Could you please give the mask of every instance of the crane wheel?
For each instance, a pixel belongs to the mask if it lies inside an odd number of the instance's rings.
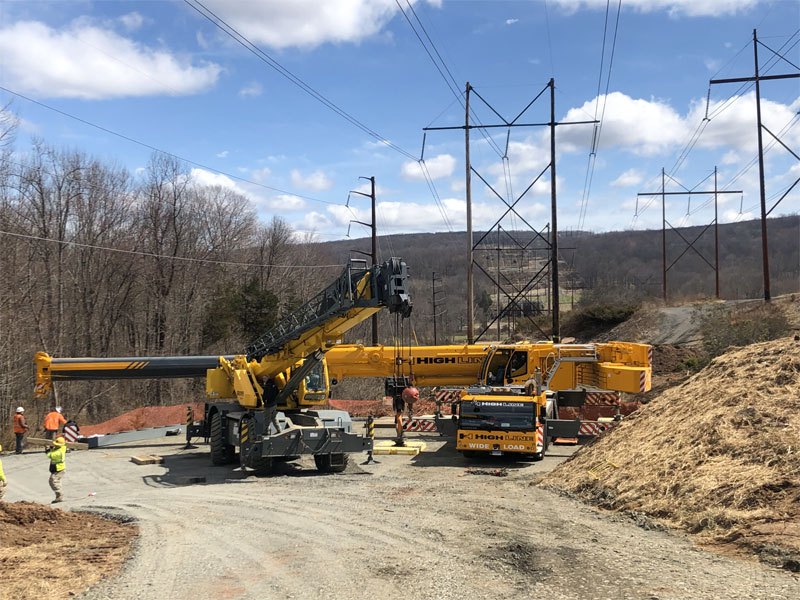
[[[272,473],[274,464],[273,459],[269,457],[262,457],[258,458],[253,458],[249,467],[253,469],[256,476],[265,476]]]
[[[213,465],[218,466],[233,463],[236,458],[236,451],[235,447],[226,443],[222,417],[221,413],[215,412],[211,418],[209,444],[210,445],[211,459]]]
[[[324,473],[342,473],[346,468],[349,461],[349,454],[340,453],[336,454],[315,455],[314,458],[315,464],[319,472]]]

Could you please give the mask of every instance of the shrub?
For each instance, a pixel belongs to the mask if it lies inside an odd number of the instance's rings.
[[[703,347],[709,360],[724,353],[731,346],[742,346],[776,339],[787,335],[789,324],[784,314],[772,304],[762,304],[757,306],[736,306],[716,305],[698,308],[693,318],[698,322],[698,328],[703,338]]]

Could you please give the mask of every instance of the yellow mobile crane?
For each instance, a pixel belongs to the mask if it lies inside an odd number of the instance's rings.
[[[385,376],[387,395],[398,395],[405,385],[460,386],[451,390],[451,416],[447,418],[437,409],[436,423],[439,433],[456,436],[456,449],[467,455],[486,453],[497,455],[510,453],[543,457],[550,439],[558,437],[578,437],[582,422],[572,419],[559,419],[559,407],[582,407],[588,394],[611,391],[636,393],[649,391],[651,387],[651,345],[616,342],[593,344],[559,344],[551,342],[523,342],[512,344],[407,347],[344,345],[334,347],[326,356],[331,382],[347,377]]]
[[[262,472],[270,470],[274,459],[289,460],[313,453],[317,469],[326,472],[339,472],[347,466],[347,453],[371,449],[371,440],[351,433],[352,423],[346,411],[324,410],[300,410],[301,405],[318,404],[328,386],[324,367],[323,355],[350,329],[383,308],[406,317],[411,313],[411,301],[406,291],[407,267],[401,259],[393,258],[381,264],[368,268],[364,260],[352,259],[338,279],[306,304],[284,317],[269,331],[248,347],[245,354],[228,356],[117,358],[52,358],[41,352],[36,354],[37,376],[35,391],[38,396],[48,395],[54,380],[152,378],[205,376],[207,398],[204,421],[191,433],[209,440],[212,463],[217,465],[233,462],[238,452],[241,465]]]

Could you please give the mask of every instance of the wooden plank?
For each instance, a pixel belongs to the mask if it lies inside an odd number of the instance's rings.
[[[145,455],[141,456],[132,456],[131,461],[138,465],[162,464],[164,461],[163,457],[156,455]]]
[[[27,437],[24,444],[39,447],[49,447],[53,446],[52,440],[41,438],[35,438]],[[66,442],[66,448],[82,450],[87,450],[90,446],[86,443],[76,442]]]

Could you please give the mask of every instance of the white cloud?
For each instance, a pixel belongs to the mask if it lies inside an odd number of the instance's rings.
[[[221,158],[227,158],[228,154],[229,156],[229,152],[228,150],[224,150],[216,154],[216,157]]]
[[[64,97],[92,99],[155,95],[183,95],[196,93],[209,88],[215,84],[221,71],[219,66],[212,63],[194,66],[189,59],[179,57],[166,50],[148,48],[111,30],[91,25],[84,20],[79,20],[64,29],[56,30],[42,23],[33,21],[21,21],[0,30],[0,52],[4,57],[4,74],[8,86],[22,92],[34,93],[42,97]]]
[[[434,180],[449,177],[453,174],[457,160],[450,154],[442,154],[429,158],[424,161],[430,178]],[[408,180],[417,180],[421,181],[426,179],[422,165],[415,161],[408,161],[401,166],[401,175]]]
[[[631,187],[641,184],[644,179],[643,173],[641,173],[637,168],[631,168],[619,175],[615,180],[610,183],[611,186],[616,187]]]
[[[205,5],[232,26],[255,43],[262,43],[275,48],[299,47],[312,48],[325,43],[359,42],[380,32],[398,11],[396,0],[293,0],[272,0],[268,2],[232,2],[228,0],[206,0]],[[426,0],[428,4],[439,7],[443,0]],[[411,0],[412,5],[422,0]]]
[[[687,125],[681,116],[668,104],[659,100],[634,99],[620,92],[611,92],[605,99],[605,112],[600,141],[600,148],[621,147],[635,155],[648,156],[662,153],[687,139]],[[563,128],[559,133],[558,140],[561,145],[561,151],[574,151],[578,148],[585,148],[591,137],[591,127],[572,126]],[[563,120],[568,121],[586,120],[586,114],[594,114],[595,100],[585,102],[582,107],[571,109]],[[604,97],[600,97],[601,105]]]
[[[508,19],[505,21],[506,25],[512,25],[520,21],[518,20],[520,19],[512,18],[510,19]]]
[[[625,8],[645,13],[649,12],[664,11],[671,16],[680,16],[695,17],[708,16],[712,17],[742,13],[754,8],[759,4],[761,0],[626,0],[623,4]],[[607,0],[550,0],[567,12],[572,13],[584,8],[606,10]]]
[[[379,202],[376,208],[379,229],[383,231],[425,232],[434,231],[463,231],[466,227],[466,217],[465,200],[461,198],[443,198],[441,202],[442,210],[434,201],[424,202],[409,201],[405,202]],[[328,214],[326,221],[334,227],[346,228],[352,219],[369,223],[371,216],[368,209],[353,209],[353,213],[342,205],[333,205],[327,208]],[[472,210],[473,216],[473,224],[476,229],[491,227],[500,215],[496,202],[487,201],[473,202]],[[549,205],[528,203],[525,207],[520,206],[520,213],[527,219],[533,221],[549,214]],[[360,235],[358,229],[352,229],[351,236],[356,237]],[[316,223],[319,227],[319,218],[315,217]]]
[[[297,188],[308,189],[316,192],[328,190],[332,188],[333,182],[325,173],[320,170],[315,171],[305,177],[298,169],[293,169],[290,174],[292,183]]]
[[[261,183],[267,180],[271,174],[271,169],[267,167],[264,167],[259,169],[255,169],[250,172],[250,177],[255,181]]]
[[[280,194],[262,202],[264,206],[272,210],[279,211],[298,211],[304,209],[306,206],[306,201],[299,197],[291,194]]]
[[[120,22],[126,30],[130,31],[134,31],[140,29],[144,23],[144,19],[142,15],[137,12],[132,12],[119,17]]]
[[[306,213],[301,222],[303,226],[300,228],[310,231],[314,231],[327,230],[333,228],[335,224],[328,216],[322,213],[314,211]]]
[[[238,93],[240,97],[257,97],[262,95],[263,91],[263,87],[257,82],[252,82],[247,85],[241,89],[240,89]]]
[[[245,194],[245,192],[239,188],[237,184],[234,180],[227,176],[219,173],[215,173],[204,169],[196,168],[192,168],[190,174],[190,176],[193,181],[199,185],[204,186],[219,186],[227,189],[231,189],[239,192]]]

